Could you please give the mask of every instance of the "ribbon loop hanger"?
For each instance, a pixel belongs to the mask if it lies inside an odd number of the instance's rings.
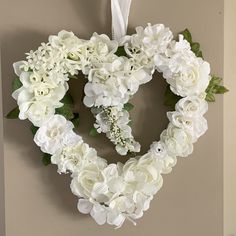
[[[126,35],[128,23],[128,19],[130,10],[130,7],[132,0],[111,0],[111,4],[112,22],[112,38],[115,40],[119,41],[122,37]]]

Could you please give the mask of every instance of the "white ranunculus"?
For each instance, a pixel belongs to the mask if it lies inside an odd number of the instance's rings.
[[[188,97],[187,97],[180,99],[176,105],[176,111],[178,111],[182,113],[188,114],[188,116],[201,116],[205,114],[207,112],[208,108],[208,104],[205,99],[202,99],[196,96],[190,96]]]
[[[161,136],[161,140],[166,146],[167,151],[168,155],[172,156],[176,156],[185,157],[191,154],[193,150],[193,146],[192,142],[193,142],[191,135],[183,129],[179,128],[175,126],[170,123],[168,126],[168,128],[162,132]]]
[[[25,119],[29,119],[29,120],[34,126],[39,127],[47,120],[52,116],[53,116],[55,112],[55,108],[50,105],[52,104],[47,104],[43,102],[37,101],[31,101],[29,102],[25,102],[20,104],[19,107],[20,112],[19,115],[19,119],[23,120]]]
[[[61,150],[60,150],[54,154],[51,158],[52,163],[58,165],[58,172],[61,173],[65,173],[68,171],[72,172],[72,173],[80,171],[81,169],[89,163],[98,161],[97,153],[95,149],[89,147],[88,144],[82,142],[82,140],[76,144],[72,146],[66,146]],[[104,164],[105,166],[105,162],[104,160]]]
[[[202,116],[198,115],[193,116],[189,116],[188,113],[184,113],[175,111],[176,112],[168,112],[167,114],[168,118],[173,125],[179,128],[183,129],[191,135],[193,142],[196,142],[198,138],[206,132],[207,128],[207,123],[206,119]]]
[[[59,149],[63,148],[63,144],[62,146],[64,136],[74,128],[72,122],[66,120],[63,116],[59,115],[54,115],[46,121],[37,131],[35,136],[34,137],[34,142],[40,147],[43,152],[54,155]]]

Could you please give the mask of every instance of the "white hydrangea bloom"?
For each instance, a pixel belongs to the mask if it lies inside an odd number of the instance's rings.
[[[131,60],[119,57],[109,63],[105,63],[97,65],[97,68],[91,69],[88,78],[89,82],[85,86],[84,90],[85,94],[84,100],[84,104],[88,107],[97,106],[95,107],[105,106],[103,107],[114,106],[118,106],[127,103],[131,95],[133,95],[138,89],[140,85],[146,83],[151,80],[151,72],[146,71],[143,69],[134,67]]]
[[[51,158],[51,162],[54,164],[58,165],[58,172],[61,173],[65,173],[68,171],[74,173],[81,170],[84,166],[92,162],[102,165],[105,165],[105,162],[100,159],[100,163],[98,160],[97,153],[95,149],[89,147],[88,144],[82,142],[82,138],[77,144],[68,146],[66,146],[61,150],[59,149]]]

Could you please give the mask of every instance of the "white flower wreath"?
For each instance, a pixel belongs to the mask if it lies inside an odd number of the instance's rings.
[[[35,134],[34,140],[52,163],[58,165],[58,173],[71,173],[71,190],[78,198],[78,210],[82,213],[91,215],[99,225],[106,223],[120,227],[126,219],[135,222],[149,207],[150,202],[162,186],[163,182],[162,175],[171,172],[172,168],[176,163],[178,157],[185,157],[191,154],[193,150],[193,144],[207,129],[207,121],[203,116],[209,108],[206,100],[214,101],[214,93],[222,93],[227,91],[223,86],[219,85],[220,79],[216,77],[211,77],[209,63],[203,60],[197,43],[192,42],[190,33],[186,31],[179,35],[178,41],[174,40],[172,32],[161,24],[154,25],[148,24],[146,28],[137,27],[134,35],[124,37],[120,40],[110,40],[108,36],[94,33],[90,40],[79,39],[72,32],[62,31],[56,36],[49,36],[49,43],[44,43],[35,51],[30,51],[27,55],[26,60],[14,63],[14,69],[19,78],[12,83],[14,88],[13,97],[17,101],[18,107],[7,115],[10,119],[16,114],[21,119],[29,119],[33,125],[32,130]],[[68,94],[68,80],[77,76],[80,70],[86,76],[87,82],[84,88],[84,104],[90,108],[96,119],[93,132],[104,133],[113,142],[118,153],[124,155],[140,151],[140,145],[132,135],[128,110],[130,98],[138,91],[139,86],[150,81],[155,70],[161,73],[169,86],[167,91],[174,102],[175,110],[166,113],[170,122],[167,128],[161,133],[160,140],[152,143],[149,150],[146,154],[129,159],[126,163],[108,164],[106,160],[98,156],[96,150],[83,142],[83,138],[74,132],[78,114],[73,114],[71,98]]]
[[[194,142],[207,130],[207,122],[203,116],[207,109],[207,103],[205,99],[205,91],[209,83],[210,68],[208,63],[197,57],[191,50],[190,45],[180,34],[179,41],[174,41],[171,31],[162,24],[153,26],[149,25],[144,29],[138,26],[136,34],[125,38],[122,44],[128,57],[120,57],[115,54],[118,48],[118,43],[109,39],[106,35],[99,35],[95,33],[89,41],[79,39],[71,32],[62,31],[56,36],[50,36],[48,44],[43,44],[35,51],[27,54],[27,61],[18,62],[14,64],[15,71],[23,85],[12,94],[17,101],[20,110],[19,119],[28,119],[39,128],[35,135],[34,140],[44,153],[52,154],[51,163],[58,165],[58,173],[72,172],[71,190],[79,199],[78,208],[81,213],[90,213],[97,223],[102,224],[106,222],[120,227],[126,218],[132,221],[142,216],[143,212],[149,208],[149,204],[154,194],[162,187],[162,178],[161,174],[170,172],[172,167],[176,164],[176,156],[186,156],[192,153]],[[95,126],[99,132],[104,132],[116,144],[116,148],[119,153],[125,155],[127,151],[138,152],[140,147],[131,134],[131,129],[129,125],[129,114],[123,107],[138,90],[140,85],[150,81],[154,70],[161,72],[174,93],[182,97],[176,105],[175,111],[167,113],[170,123],[161,135],[160,141],[152,144],[148,153],[140,157],[130,159],[124,165],[120,163],[108,165],[105,159],[98,157],[96,151],[83,142],[82,138],[73,131],[74,125],[63,116],[55,113],[55,109],[62,106],[61,101],[68,89],[68,81],[70,76],[76,75],[80,70],[87,76],[88,81],[84,89],[85,93],[84,104],[89,107],[93,107],[93,112],[96,118]]]

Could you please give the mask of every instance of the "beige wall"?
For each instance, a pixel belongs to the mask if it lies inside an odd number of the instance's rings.
[[[76,209],[76,199],[69,190],[69,176],[57,175],[55,166],[45,167],[41,165],[39,152],[33,143],[27,122],[4,120],[4,137],[6,232],[6,236],[73,235],[130,235],[141,235],[145,234],[167,236],[223,236],[223,97],[218,97],[216,104],[211,104],[207,117],[209,124],[209,129],[206,135],[200,139],[191,158],[181,159],[171,174],[164,177],[164,186],[153,201],[150,209],[138,223],[136,227],[127,222],[122,229],[114,231],[110,226],[99,227],[89,218],[78,213]],[[3,107],[4,114],[15,105],[10,96],[11,91],[10,84],[14,76],[11,65],[14,61],[22,59],[25,52],[37,47],[41,41],[46,41],[49,34],[55,33],[62,29],[72,30],[79,36],[87,38],[95,31],[99,33],[110,33],[110,21],[109,0],[70,0],[66,1],[60,0],[42,1],[24,0],[19,1],[7,0],[0,0],[0,34],[2,46],[2,59]],[[148,22],[155,23],[162,22],[170,27],[175,33],[187,27],[191,30],[195,39],[201,43],[205,57],[211,64],[213,73],[223,76],[223,0],[148,0],[133,0],[129,24],[131,33],[136,25],[144,25]],[[156,77],[150,84],[143,86],[135,97],[133,102],[136,106],[133,116],[136,137],[140,140],[146,150],[151,141],[158,139],[160,132],[166,126],[165,109],[162,105],[164,83]],[[81,127],[79,131],[91,145],[97,148],[100,154],[105,155],[112,153],[113,161],[120,159],[112,151],[112,146],[103,138],[95,140],[87,136],[88,127],[87,123],[92,124],[91,114],[83,106],[80,101],[80,94],[83,82],[79,80],[73,84],[72,92],[76,99],[81,115]]]
[[[236,39],[236,29],[235,25],[236,17],[236,0],[226,0],[225,4],[224,39],[224,70],[225,84],[230,88],[230,92],[224,98],[224,221],[224,236],[232,236],[236,235],[236,205],[235,201],[236,197],[236,186],[235,182],[236,178],[236,173],[235,169],[236,165],[236,157],[235,153],[234,148],[236,141],[234,133],[236,132],[236,108],[235,104],[236,98],[236,83],[234,69],[236,66],[235,54],[236,50],[235,37]]]

